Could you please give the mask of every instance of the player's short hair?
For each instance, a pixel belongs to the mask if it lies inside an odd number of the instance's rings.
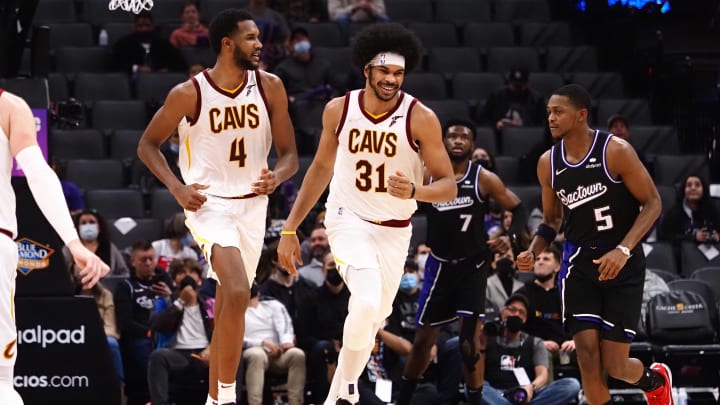
[[[212,20],[209,27],[209,39],[211,47],[216,54],[219,54],[221,47],[222,38],[231,36],[237,29],[237,23],[240,22],[253,19],[249,13],[240,9],[226,9],[215,16]]]
[[[461,126],[469,128],[472,134],[473,140],[474,141],[476,137],[476,128],[474,124],[470,120],[461,118],[453,118],[446,121],[443,130],[443,137],[445,137],[450,127],[455,126]]]
[[[355,37],[352,44],[352,60],[354,65],[358,67],[363,68],[378,54],[382,52],[392,52],[402,55],[405,59],[405,69],[407,72],[411,71],[419,64],[422,51],[422,46],[416,35],[399,23],[377,23],[369,26],[360,31]]]
[[[577,84],[569,84],[561,87],[555,90],[552,95],[564,96],[568,98],[571,104],[573,104],[576,108],[581,109],[586,109],[590,112],[592,101],[591,97],[588,91],[583,87]]]

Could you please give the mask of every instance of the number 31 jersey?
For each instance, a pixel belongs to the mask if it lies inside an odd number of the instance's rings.
[[[612,138],[610,134],[596,130],[593,142],[586,156],[579,163],[571,164],[566,160],[563,140],[551,148],[551,175],[552,187],[563,207],[566,240],[582,247],[599,248],[603,250],[612,249],[620,243],[634,223],[639,213],[639,203],[621,180],[613,179],[607,166],[606,157],[607,147]]]
[[[387,113],[379,117],[374,117],[365,111],[363,103],[364,90],[354,90],[346,94],[342,116],[336,130],[339,144],[328,199],[328,205],[339,208],[348,209],[360,218],[372,221],[403,220],[410,218],[417,207],[415,200],[395,198],[388,193],[388,177],[400,171],[418,186],[423,183],[423,164],[418,153],[418,147],[414,141],[410,129],[410,116],[417,100],[404,92],[399,91],[396,105]]]
[[[185,118],[178,127],[180,139],[178,164],[185,184],[197,183],[210,186],[204,192],[208,194],[223,197],[243,196],[251,193],[251,183],[257,180],[262,168],[268,168],[267,159],[272,142],[271,128],[267,104],[261,83],[259,70],[246,70],[243,82],[238,89],[231,90],[223,89],[216,85],[206,70],[195,75],[191,80],[195,87],[198,97],[195,120],[189,123]]]

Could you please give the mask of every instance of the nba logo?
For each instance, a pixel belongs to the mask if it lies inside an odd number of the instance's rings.
[[[379,64],[381,65],[385,65],[385,61],[386,55],[385,53],[381,53],[379,59]]]
[[[503,370],[507,370],[512,371],[515,367],[515,360],[514,356],[510,355],[502,355],[500,361],[500,369]]]

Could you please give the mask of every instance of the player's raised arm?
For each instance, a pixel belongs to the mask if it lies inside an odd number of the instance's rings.
[[[286,91],[282,82],[276,75],[265,72],[259,75],[267,98],[272,131],[273,141],[277,153],[278,159],[276,165],[272,170],[274,174],[275,182],[276,186],[292,177],[298,171],[298,157],[295,140],[294,129],[288,111],[288,104]]]

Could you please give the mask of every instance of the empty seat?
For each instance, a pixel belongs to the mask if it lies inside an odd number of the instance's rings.
[[[33,16],[33,21],[35,25],[42,25],[56,23],[72,23],[77,21],[77,17],[76,13],[74,0],[43,0],[38,2],[37,7]]]
[[[509,72],[513,68],[524,68],[531,72],[540,70],[539,57],[537,51],[534,47],[496,47],[489,48],[487,56],[488,60],[488,71],[492,72],[505,73]]]
[[[542,192],[540,186],[534,185],[522,186],[518,186],[516,185],[508,188],[515,193],[523,204],[527,209],[529,211],[536,207],[542,207],[541,196]]]
[[[673,206],[677,199],[677,194],[674,186],[670,185],[664,185],[656,184],[656,188],[660,196],[662,204],[662,215],[666,214]]]
[[[520,45],[527,46],[571,46],[572,42],[569,25],[563,22],[546,23],[536,22],[530,22],[520,26]]]
[[[114,159],[125,160],[137,158],[137,149],[138,143],[143,131],[141,130],[114,130],[110,138],[110,157]]]
[[[544,142],[545,128],[543,127],[507,127],[504,128],[500,137],[501,141],[501,148],[502,154],[506,156],[521,157],[525,155],[529,152],[539,143]]]
[[[463,46],[473,47],[481,49],[493,47],[508,47],[516,45],[512,25],[508,23],[500,23],[495,22],[491,23],[467,23],[463,29]]]
[[[148,122],[147,110],[144,102],[136,100],[120,101],[114,101],[102,100],[97,102],[93,105],[92,112],[92,124],[94,128],[104,131],[115,129],[144,129]]]
[[[138,74],[137,79],[137,99],[162,103],[163,103],[168,93],[174,86],[187,80],[187,75],[180,73],[172,73],[164,72],[162,73],[146,73]]]
[[[152,9],[152,13],[156,24],[163,25],[178,24],[178,25],[182,23],[182,13],[187,0],[163,0],[161,1],[155,1]],[[215,15],[203,16],[206,17],[211,18]]]
[[[430,100],[424,103],[425,105],[434,111],[438,118],[440,123],[444,123],[451,119],[457,118],[468,119],[470,118],[468,107],[465,102],[458,100]]]
[[[491,156],[497,155],[498,151],[497,146],[496,135],[494,130],[488,127],[477,127],[476,130],[475,144],[476,148],[482,148],[486,150]]]
[[[211,48],[195,47],[185,46],[180,48],[182,54],[186,64],[189,66],[196,64],[199,64],[206,67],[210,67],[214,66],[217,57]]]
[[[134,24],[131,22],[114,22],[112,23],[108,23],[103,26],[108,36],[108,45],[111,46],[119,39],[130,34],[134,31]]]
[[[201,12],[202,15],[205,19],[210,20],[222,11],[229,8],[244,8],[248,6],[249,0],[208,0],[203,2]]]
[[[57,50],[56,55],[56,68],[57,72],[64,73],[93,72],[99,73],[107,71],[109,64],[109,57],[108,50],[104,47],[64,47]]]
[[[704,155],[659,155],[655,157],[653,175],[656,184],[661,185],[673,186],[684,181],[685,177],[691,174],[699,174],[705,176],[704,178],[709,178],[709,169]]]
[[[647,99],[600,99],[597,104],[597,123],[604,126],[612,115],[620,114],[626,117],[630,125],[652,125],[652,120],[649,105]]]
[[[69,89],[68,85],[67,80],[64,74],[56,73],[49,73],[47,78],[48,82],[49,97],[51,102],[57,102],[69,99]]]
[[[678,153],[681,149],[678,137],[675,128],[671,126],[637,126],[631,125],[630,130],[631,135],[629,141],[636,149],[642,151],[646,154],[668,155]]]
[[[444,79],[442,75],[434,73],[416,73],[405,76],[402,86],[402,90],[421,100],[431,100],[446,99],[447,97]]]
[[[453,24],[449,23],[435,22],[436,23],[429,22],[431,23],[409,23],[408,28],[416,34],[425,48],[440,47],[454,47],[458,46],[458,42],[456,28]]]
[[[133,15],[134,14],[120,10],[109,10],[107,1],[101,0],[85,0],[83,6],[83,19],[96,26],[102,26],[108,23],[115,22],[133,23]]]
[[[494,92],[503,86],[503,76],[497,73],[476,73],[462,72],[457,74],[453,77],[452,86],[452,98],[464,100],[472,105],[476,105],[478,101],[486,99]]]
[[[712,291],[716,302],[720,296],[720,267],[702,267],[696,269],[690,274],[690,278],[694,280],[699,280],[704,282],[709,285]]]
[[[154,218],[163,219],[167,218],[176,213],[184,211],[173,196],[167,189],[160,188],[152,190],[150,198],[150,217]]]
[[[596,52],[595,48],[587,46],[569,47],[552,46],[548,47],[546,59],[546,71],[553,72],[594,72],[598,70],[598,65]]]
[[[87,190],[108,189],[119,189],[124,188],[125,184],[124,180],[123,167],[120,161],[114,160],[68,160],[65,169],[65,180],[75,183],[79,188]]]
[[[515,185],[519,184],[519,161],[516,157],[508,156],[496,156],[495,158],[496,168],[497,166],[496,172],[506,185]]]
[[[416,22],[420,22],[431,21],[433,18],[433,13],[431,0],[386,0],[385,2],[387,15],[392,21],[405,22],[413,21]]]
[[[48,81],[44,78],[19,78],[15,79],[0,79],[0,87],[1,87],[23,98],[31,108],[49,108],[49,100]]]
[[[454,48],[432,48],[429,53],[428,58],[428,71],[448,75],[460,72],[472,72],[481,70],[481,64],[479,54],[475,48],[452,47]]]
[[[708,282],[713,288],[717,296],[720,296],[720,280],[713,279],[709,279],[709,277],[720,271],[720,256],[714,258],[710,260],[701,252],[697,243],[693,242],[683,241],[680,246],[681,266],[681,274],[686,277],[699,278]],[[702,272],[699,271],[702,268]]]
[[[563,77],[559,73],[543,72],[531,72],[529,78],[529,87],[534,90],[547,99],[558,88],[565,84]]]
[[[435,8],[435,20],[449,22],[459,25],[463,25],[470,22],[488,22],[491,18],[490,2],[486,0],[445,0],[441,1],[436,1]]]
[[[106,189],[104,190],[90,190],[86,193],[85,197],[88,208],[94,209],[107,218],[134,217],[144,217],[144,212],[142,195],[139,190],[125,189],[114,189],[112,190]]]
[[[652,268],[648,266],[646,271],[651,271],[655,274],[661,278],[667,283],[671,282],[672,281],[680,279],[680,277],[677,273],[673,273],[671,272],[658,269]]]
[[[330,63],[334,70],[341,71],[348,71],[354,69],[352,62],[351,51],[350,47],[341,47],[337,48],[327,47],[317,47],[312,49],[315,57],[326,59]]]
[[[91,46],[95,44],[93,36],[92,27],[86,23],[68,23],[66,24],[48,24],[50,31],[50,46],[51,50],[55,50],[61,47],[70,46]]]
[[[521,23],[529,21],[534,21],[545,22],[550,20],[550,11],[546,0],[501,0],[495,2],[495,12],[494,21]]]
[[[76,76],[75,83],[75,98],[82,102],[91,102],[99,100],[131,100],[130,86],[127,75],[123,73],[80,73]]]
[[[674,274],[678,274],[678,272],[672,246],[666,242],[644,243],[651,249],[649,253],[646,253],[646,267],[650,269],[656,269]]]
[[[410,246],[411,249],[415,247],[420,243],[424,243],[427,239],[427,219],[426,215],[422,214],[416,214],[411,217],[412,231]]]
[[[619,73],[606,72],[604,73],[575,73],[572,77],[572,82],[580,85],[587,89],[590,94],[594,99],[607,98],[611,99],[616,98],[623,98],[625,94],[624,87],[624,82],[622,77]]]
[[[307,31],[313,46],[328,47],[342,47],[346,45],[345,39],[339,25],[334,22],[321,22],[317,23],[295,23],[294,26],[303,28]]]
[[[119,220],[130,226],[130,228],[119,227],[117,220],[109,221],[111,239],[120,250],[124,249],[131,246],[135,241],[142,240],[153,241],[163,238],[163,223],[161,219],[151,218],[133,218],[130,223],[128,219]]]
[[[101,159],[105,158],[105,148],[103,136],[99,131],[92,129],[78,129],[74,130],[53,130],[50,134],[49,140],[50,146],[51,157],[63,160],[76,159]]]

